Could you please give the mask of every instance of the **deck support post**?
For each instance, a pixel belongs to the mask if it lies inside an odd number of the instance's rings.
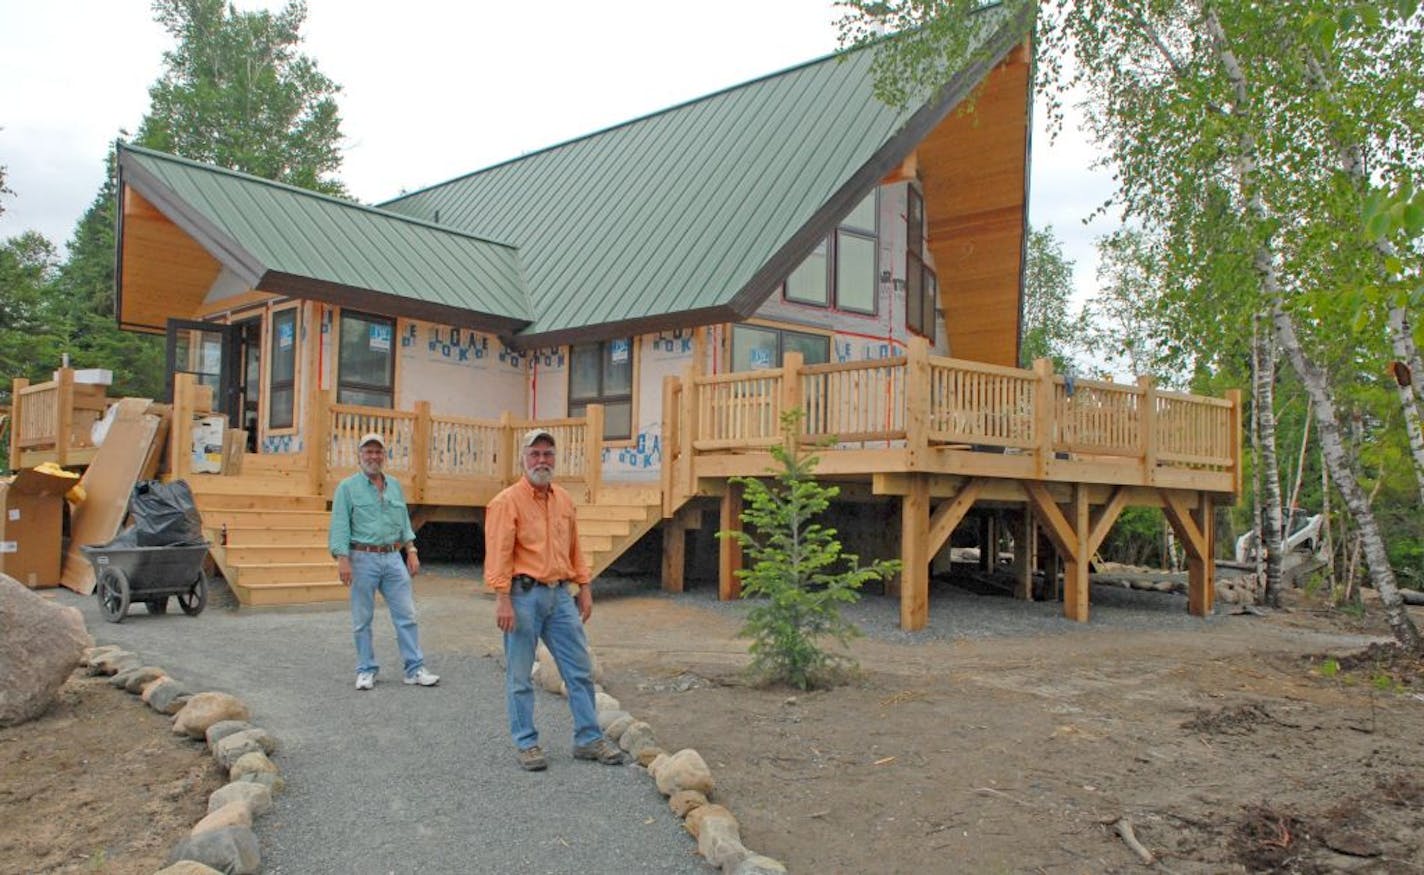
[[[674,471],[679,463],[678,452],[680,446],[679,413],[681,388],[677,376],[665,374],[662,384],[662,405],[661,450],[659,472],[660,489],[662,494],[662,517],[669,520],[680,503],[674,499]]]
[[[742,586],[738,573],[743,567],[743,551],[739,541],[731,537],[719,538],[719,600],[726,601],[740,598]],[[740,484],[729,482],[721,500],[720,532],[740,532],[742,528],[741,514],[742,508],[743,488]]]
[[[930,540],[929,485],[928,475],[912,473],[909,477],[908,492],[902,497],[901,532],[901,557],[903,564],[901,573],[900,602],[901,629],[907,631],[921,630],[927,625],[930,557],[929,544]]]
[[[317,495],[325,495],[328,450],[330,441],[330,416],[329,407],[334,402],[330,394],[332,390],[318,388],[313,392],[307,408],[308,418],[304,447],[307,460],[308,485],[311,492]]]
[[[1048,535],[1058,553],[1064,559],[1064,616],[1075,621],[1086,622],[1089,618],[1089,588],[1088,571],[1092,553],[1089,544],[1091,533],[1087,487],[1083,484],[1074,484],[1066,515],[1043,484],[1037,481],[1026,481],[1024,487],[1040,525]]]
[[[414,418],[411,453],[412,483],[414,496],[417,503],[425,503],[429,472],[429,461],[431,442],[431,408],[429,400],[421,400],[414,403]]]
[[[72,437],[73,418],[74,370],[68,367],[61,367],[57,373],[57,379],[55,433],[55,448],[56,464],[62,467],[69,463],[69,450]]]
[[[604,426],[604,406],[600,404],[589,404],[586,408],[586,451],[587,455],[585,475],[587,500],[590,504],[596,503],[601,485],[601,474]]]
[[[684,513],[678,512],[664,519],[662,524],[663,538],[661,580],[662,590],[671,593],[680,593],[684,591],[684,586],[686,559],[686,528]]]
[[[1016,583],[1014,597],[1024,600],[1033,600],[1033,572],[1036,564],[1037,552],[1037,534],[1032,505],[1025,503],[1013,534],[1014,548],[1013,571]]]
[[[1208,492],[1197,492],[1195,507],[1190,507],[1181,492],[1162,490],[1164,513],[1187,553],[1188,569],[1188,610],[1194,616],[1208,616],[1212,613],[1214,601],[1214,582],[1213,507]]]
[[[9,468],[12,473],[21,470],[21,441],[24,436],[22,429],[22,416],[23,390],[29,387],[30,380],[22,378],[16,378],[12,381]]]

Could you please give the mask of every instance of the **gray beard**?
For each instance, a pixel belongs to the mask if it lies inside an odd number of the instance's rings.
[[[380,475],[383,467],[380,463],[363,461],[359,464],[362,471],[367,477],[375,477]]]
[[[533,485],[541,487],[547,486],[552,482],[553,476],[552,469],[544,468],[534,468],[530,469],[526,469],[526,476]]]

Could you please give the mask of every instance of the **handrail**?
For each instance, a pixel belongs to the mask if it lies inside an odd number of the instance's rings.
[[[10,419],[10,468],[17,471],[22,465],[24,452],[51,451],[55,462],[60,465],[68,464],[74,451],[92,449],[91,426],[104,414],[108,400],[103,386],[76,383],[74,369],[62,366],[57,371],[55,380],[34,384],[24,379],[15,379],[12,384]]]

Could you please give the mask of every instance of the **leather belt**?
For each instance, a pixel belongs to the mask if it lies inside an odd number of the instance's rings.
[[[560,580],[549,582],[540,581],[528,575],[520,574],[512,576],[511,581],[512,585],[517,587],[522,591],[526,592],[538,585],[553,587],[562,586],[566,581]]]
[[[402,549],[403,544],[386,544],[378,545],[351,543],[349,546],[351,550],[360,552],[379,553],[387,553],[396,552]]]

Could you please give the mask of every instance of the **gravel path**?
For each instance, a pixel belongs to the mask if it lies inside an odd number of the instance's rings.
[[[536,718],[551,765],[544,773],[524,773],[514,761],[503,704],[503,672],[490,604],[443,580],[416,584],[426,662],[443,680],[432,689],[404,686],[389,617],[378,604],[374,643],[383,667],[373,692],[354,691],[354,652],[345,605],[235,611],[213,606],[199,616],[151,616],[139,605],[121,625],[103,622],[95,600],[60,590],[56,601],[81,608],[96,642],[122,645],[194,688],[223,690],[246,700],[255,722],[277,736],[281,745],[274,756],[288,783],[273,812],[255,824],[262,847],[264,873],[414,873],[459,872],[586,873],[711,873],[647,775],[636,766],[608,767],[571,759],[571,723],[564,699],[537,692]]]

